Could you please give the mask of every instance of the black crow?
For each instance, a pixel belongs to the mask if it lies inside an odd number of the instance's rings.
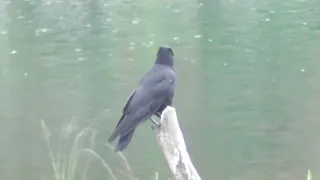
[[[174,62],[173,58],[174,54],[171,48],[166,46],[162,46],[158,49],[156,61],[150,69],[141,79],[137,87],[131,94],[128,99],[126,104],[123,109],[123,113],[114,131],[110,136],[108,140],[110,142],[114,141],[119,135],[120,137],[118,143],[114,151],[121,151],[125,149],[130,142],[136,128],[139,124],[149,119],[154,115],[160,117],[162,112],[167,106],[171,106],[174,94],[175,86],[175,72],[173,68]]]

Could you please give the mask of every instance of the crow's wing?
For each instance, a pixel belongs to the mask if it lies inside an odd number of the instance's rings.
[[[132,94],[128,100],[127,104],[125,106],[123,111],[123,115],[119,121],[115,130],[113,134],[110,136],[109,141],[113,141],[119,134],[125,134],[129,132],[138,126],[142,121],[147,119],[151,117],[160,107],[163,103],[167,97],[167,95],[170,91],[174,83],[174,76],[170,77],[163,76],[159,76],[148,83],[141,83]],[[155,83],[149,83],[153,81]]]
[[[117,125],[115,126],[118,127],[123,118],[124,118],[126,110],[127,110],[128,104],[130,104],[132,98],[135,93],[135,90],[131,92],[130,96],[129,96],[125,105],[123,109],[123,114],[120,119]]]
[[[125,105],[123,109],[123,113],[126,112],[128,106],[131,101],[131,100],[134,95],[136,90],[135,90],[133,91],[132,91],[128,99],[126,104]]]
[[[126,104],[123,109],[123,114],[127,114],[132,111],[136,111],[141,105],[145,105],[147,101],[151,100],[149,99],[154,99],[158,97],[171,95],[173,93],[175,84],[175,75],[174,71],[170,68],[166,68],[155,66],[153,66],[142,78],[138,86],[131,94],[128,99]]]
[[[168,96],[172,96],[173,94],[174,89],[175,85],[175,76],[174,72],[170,69],[152,68],[142,79],[142,80],[139,85],[136,89],[132,94],[128,101],[123,110],[123,113],[126,114],[130,113],[132,111],[136,111],[141,108],[144,107],[152,100],[156,101],[156,100],[164,98],[168,98]]]

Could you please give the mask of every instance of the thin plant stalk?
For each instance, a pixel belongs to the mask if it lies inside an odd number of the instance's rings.
[[[58,179],[59,179],[59,176],[56,165],[56,160],[53,152],[52,149],[49,139],[49,135],[50,133],[47,127],[45,122],[41,118],[41,123],[43,131],[45,131],[44,134],[45,132],[47,136],[44,138],[46,142],[47,147],[49,152],[49,155],[51,159],[51,163],[53,168],[55,178]]]
[[[91,149],[83,149],[83,151],[89,153],[93,155],[97,158],[99,159],[102,164],[108,171],[113,180],[117,180],[117,179],[112,170],[108,164],[101,156]]]
[[[307,180],[312,180],[312,176],[311,171],[312,170],[308,169]]]
[[[68,179],[73,180],[74,178],[74,174],[76,167],[80,151],[77,149],[79,141],[80,141],[82,137],[86,135],[91,128],[89,127],[85,128],[83,130],[78,133],[74,141],[73,146],[70,152],[68,168]]]

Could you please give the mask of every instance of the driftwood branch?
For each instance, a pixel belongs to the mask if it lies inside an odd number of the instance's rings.
[[[201,180],[201,179],[196,170],[191,160],[187,151],[184,139],[178,122],[176,113],[175,108],[170,106],[166,106],[168,107],[162,112],[161,119],[161,124],[153,128],[156,134],[157,139],[158,143],[162,149],[163,152],[172,172],[175,179],[178,180]]]

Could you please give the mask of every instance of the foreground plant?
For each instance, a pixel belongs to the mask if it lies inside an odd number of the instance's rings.
[[[312,176],[311,171],[312,170],[308,169],[307,180],[312,180]]]
[[[72,180],[79,179],[79,175],[81,180],[86,180],[90,165],[91,160],[87,158],[84,164],[84,169],[80,175],[76,174],[77,165],[81,154],[84,153],[91,155],[101,162],[102,166],[105,168],[108,173],[109,177],[113,180],[118,180],[114,172],[110,166],[94,149],[94,143],[97,131],[90,127],[80,129],[77,125],[77,123],[74,119],[60,130],[57,150],[55,152],[52,147],[51,140],[51,133],[46,124],[44,120],[41,120],[42,132],[42,136],[46,144],[48,149],[53,171],[54,177],[55,180]],[[118,172],[124,175],[131,180],[139,180],[134,175],[132,169],[127,160],[125,156],[120,152],[117,153],[121,159],[126,170],[117,169]],[[87,138],[89,141],[89,146],[85,146]],[[155,179],[158,180],[158,174],[156,171],[155,175]],[[105,147],[113,149],[108,143]],[[75,135],[72,139],[71,135]]]

